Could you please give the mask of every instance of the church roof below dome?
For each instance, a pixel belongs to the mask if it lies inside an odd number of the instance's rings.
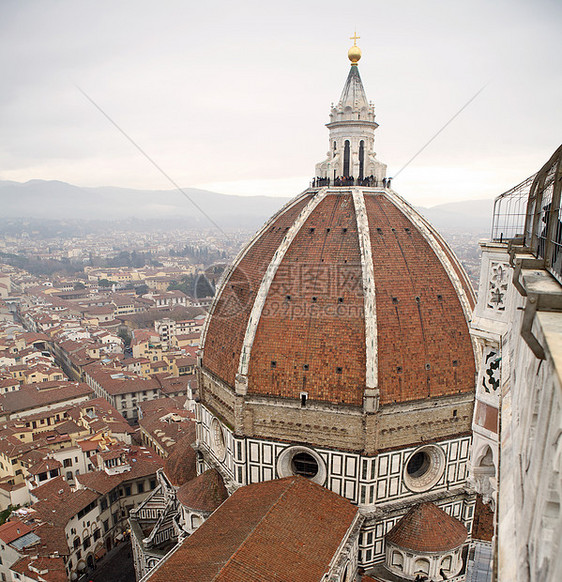
[[[237,381],[246,380],[248,394],[300,399],[303,392],[314,401],[362,406],[366,390],[379,390],[381,405],[474,391],[475,360],[467,322],[473,306],[474,295],[464,271],[444,241],[416,211],[390,189],[357,187],[308,190],[287,205],[265,225],[233,264],[215,298],[203,340],[202,367],[234,389]]]
[[[180,486],[193,479],[197,476],[196,463],[196,453],[192,445],[195,440],[195,426],[189,434],[177,442],[172,451],[166,459],[164,465],[164,472],[172,485],[176,486]]]
[[[168,582],[172,580],[208,581],[271,580],[290,582],[297,580],[320,580],[329,569],[334,556],[354,521],[358,510],[347,500],[307,479],[298,476],[267,481],[239,488],[190,536],[155,569],[148,576],[148,582]]]
[[[196,511],[208,512],[212,512],[228,498],[228,494],[222,478],[219,472],[215,469],[209,469],[197,477],[181,486],[177,492],[177,499],[183,506]]]
[[[444,552],[452,550],[460,546],[466,541],[468,534],[466,527],[458,520],[452,517],[430,501],[413,506],[408,512],[389,532],[386,537],[386,541],[392,543],[404,549],[422,552]]]

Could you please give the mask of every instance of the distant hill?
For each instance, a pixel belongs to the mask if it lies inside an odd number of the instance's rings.
[[[71,220],[89,219],[94,220],[118,220],[131,218],[146,219],[185,219],[186,225],[212,226],[207,218],[178,190],[141,190],[109,187],[89,188],[79,187],[60,181],[32,180],[24,183],[0,181],[1,218],[23,218]],[[233,196],[187,187],[184,192],[207,214],[223,228],[256,228],[279,209],[289,198],[258,196]],[[466,232],[488,232],[492,215],[493,199],[455,202],[417,209],[438,229],[456,229]]]
[[[490,232],[493,211],[494,199],[480,199],[476,200],[469,200],[442,204],[427,208],[419,207],[418,210],[438,229],[454,230],[486,233]]]
[[[44,220],[57,219],[66,220],[70,219],[111,220],[132,218],[145,219],[172,219],[185,218],[187,224],[211,226],[209,220],[178,190],[141,190],[109,187],[91,188],[78,187],[64,182],[33,180],[25,183],[0,181],[0,191],[1,217],[6,218],[40,218]],[[184,188],[185,193],[222,228],[241,227],[257,227],[280,208],[289,199],[260,196],[247,197],[226,195],[192,188]]]

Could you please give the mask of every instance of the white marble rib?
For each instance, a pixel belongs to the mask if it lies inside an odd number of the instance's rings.
[[[377,324],[375,284],[371,242],[369,227],[363,192],[357,188],[353,188],[353,197],[361,255],[362,274],[364,298],[365,320],[366,358],[366,387],[374,389],[378,387],[378,356],[377,335],[378,331]]]
[[[238,371],[238,376],[245,377],[247,376],[251,352],[261,314],[271,285],[279,266],[295,237],[311,214],[318,205],[325,197],[329,188],[324,188],[318,191],[301,212],[288,230],[275,253],[263,277],[248,320],[245,336],[240,356]]]

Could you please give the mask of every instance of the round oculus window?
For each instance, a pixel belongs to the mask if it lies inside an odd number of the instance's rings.
[[[281,478],[299,475],[311,480],[323,486],[327,476],[327,471],[325,463],[321,456],[313,450],[302,446],[291,446],[282,451],[277,460],[277,474]]]
[[[301,452],[294,455],[291,460],[291,466],[293,473],[311,479],[315,477],[318,473],[319,468],[316,460],[313,456],[306,452]]]
[[[219,421],[215,418],[212,422],[211,430],[212,446],[215,453],[218,459],[222,461],[226,454],[226,446],[224,434],[223,430]]]
[[[443,451],[440,447],[433,445],[428,445],[414,451],[407,460],[404,470],[404,480],[405,484],[411,491],[418,492],[426,491],[435,485],[442,476],[445,468],[445,456]]]
[[[413,454],[408,461],[406,469],[409,476],[413,478],[418,478],[424,475],[430,469],[431,462],[429,454],[425,451],[418,451]]]

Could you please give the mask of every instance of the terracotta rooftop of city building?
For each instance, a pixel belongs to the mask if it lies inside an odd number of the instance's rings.
[[[7,413],[13,413],[22,411],[41,406],[46,406],[78,398],[85,398],[94,394],[91,388],[85,383],[62,381],[57,381],[43,382],[35,384],[23,385],[19,390],[0,395],[0,411]]]
[[[16,561],[10,568],[10,570],[29,579],[33,579],[38,581],[53,582],[66,582],[68,578],[65,566],[65,561],[62,557],[42,556],[25,556]]]
[[[468,534],[466,527],[458,520],[452,517],[430,501],[413,506],[408,512],[387,534],[386,540],[404,549],[423,552],[438,552],[447,551],[457,548],[466,541]]]
[[[366,388],[379,388],[381,405],[474,391],[475,358],[467,323],[474,304],[474,293],[461,265],[442,238],[416,210],[390,189],[364,188],[325,188],[305,191],[270,220],[238,256],[217,293],[203,337],[202,367],[233,388],[238,381],[246,382],[248,394],[298,399],[301,392],[306,391],[310,400],[361,406]]]
[[[34,529],[17,518],[13,520],[9,521],[0,526],[0,540],[8,544],[32,531]]]

